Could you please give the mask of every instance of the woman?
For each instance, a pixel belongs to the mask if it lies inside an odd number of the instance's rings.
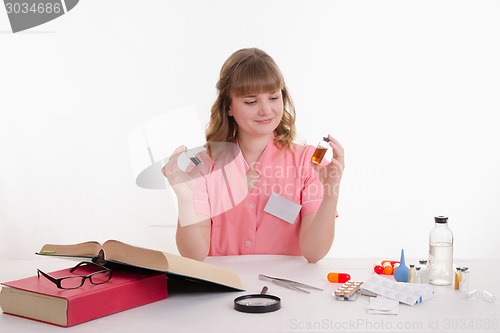
[[[192,165],[188,174],[178,170],[177,157],[186,151],[186,147],[179,147],[162,171],[168,179],[177,195],[179,206],[179,218],[176,237],[177,245],[181,255],[203,261],[208,255],[269,254],[302,255],[310,262],[316,262],[327,254],[334,239],[336,213],[340,183],[344,167],[344,152],[342,147],[332,136],[328,136],[334,158],[318,166],[310,162],[315,147],[295,144],[295,110],[282,75],[274,60],[262,50],[252,48],[236,51],[223,64],[217,85],[218,97],[212,107],[210,121],[206,131],[207,153],[198,155],[199,166]]]

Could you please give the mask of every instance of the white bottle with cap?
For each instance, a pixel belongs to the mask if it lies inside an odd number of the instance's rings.
[[[453,271],[453,235],[448,226],[448,218],[443,216],[435,217],[435,226],[431,231],[429,237],[429,259],[428,263],[429,275],[429,283],[436,285],[451,285],[454,276]]]

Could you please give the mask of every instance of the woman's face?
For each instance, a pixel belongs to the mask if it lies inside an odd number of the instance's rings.
[[[228,114],[234,118],[238,125],[238,136],[251,136],[256,137],[272,135],[280,123],[283,116],[283,102],[281,90],[273,92],[254,94],[243,96],[237,96],[231,95],[231,104]]]

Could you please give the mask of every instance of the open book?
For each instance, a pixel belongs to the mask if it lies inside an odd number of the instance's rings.
[[[63,245],[45,244],[37,254],[41,255],[73,257],[91,258],[101,263],[109,262],[117,264],[123,264],[157,271],[164,272],[168,275],[172,275],[214,284],[237,290],[244,290],[239,277],[235,272],[217,266],[176,255],[154,250],[134,246],[114,240],[109,240],[102,244],[93,241],[70,245]]]

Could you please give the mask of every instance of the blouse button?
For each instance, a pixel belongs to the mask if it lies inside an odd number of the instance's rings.
[[[251,246],[251,242],[249,241],[245,241],[244,245],[246,246],[244,247],[250,247]]]
[[[249,202],[251,203],[248,203],[248,207],[251,208],[255,208],[255,204],[253,202]]]

